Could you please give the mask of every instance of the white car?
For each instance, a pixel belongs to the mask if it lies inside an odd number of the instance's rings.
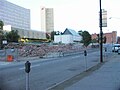
[[[120,48],[120,44],[114,44],[112,47],[112,52],[118,52],[118,51]]]
[[[118,54],[120,54],[120,49],[118,49]]]

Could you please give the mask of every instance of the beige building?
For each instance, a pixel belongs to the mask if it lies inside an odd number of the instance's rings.
[[[53,31],[54,31],[54,17],[53,8],[49,8],[41,7],[41,31],[49,34]]]
[[[40,31],[34,30],[18,30],[18,33],[21,37],[22,38],[37,39],[46,39],[45,34],[45,33]]]
[[[11,25],[5,25],[4,27],[3,25],[3,30],[6,32],[8,32],[12,30],[17,30],[19,35],[20,35],[21,38],[25,38],[34,39],[46,39],[45,34],[45,33],[40,31],[34,30],[27,30],[15,28],[11,27]]]

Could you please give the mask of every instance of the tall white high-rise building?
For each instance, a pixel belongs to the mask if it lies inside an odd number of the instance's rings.
[[[53,31],[54,31],[54,17],[53,8],[49,8],[41,7],[41,29],[44,33],[45,32],[49,34]]]

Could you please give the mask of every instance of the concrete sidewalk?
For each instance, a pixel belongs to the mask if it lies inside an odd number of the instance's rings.
[[[77,82],[76,82],[71,85],[64,88],[64,90],[120,90],[120,55],[116,55],[114,59],[113,57],[112,60],[110,60],[104,64],[97,70],[93,72],[87,76],[81,79]]]

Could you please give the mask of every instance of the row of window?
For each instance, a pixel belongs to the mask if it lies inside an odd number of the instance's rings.
[[[28,9],[26,9],[17,5],[14,4],[4,0],[0,0],[0,9],[1,7],[0,12],[0,19],[4,21],[5,24],[12,25],[14,27],[25,29],[29,29],[30,27],[30,10]]]
[[[45,39],[46,37],[45,33],[38,31],[34,31],[26,30],[22,31],[24,30],[18,30],[18,34],[22,37],[27,38],[32,38],[41,39]]]

